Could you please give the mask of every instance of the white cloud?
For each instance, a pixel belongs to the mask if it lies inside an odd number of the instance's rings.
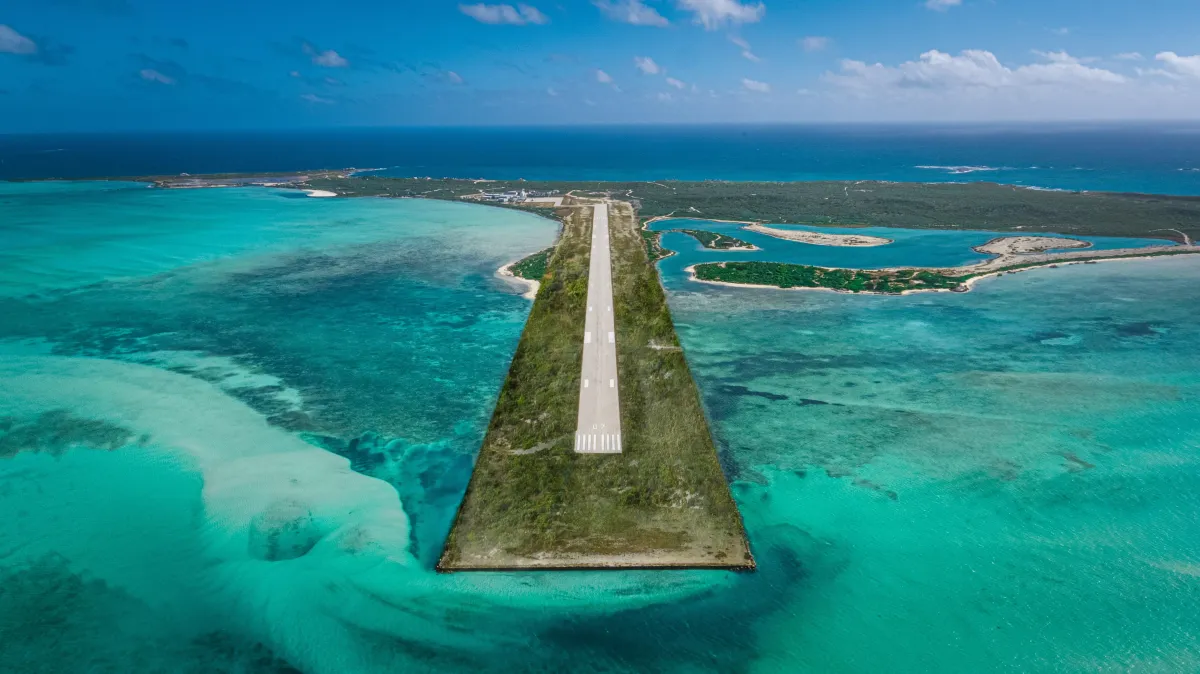
[[[500,24],[519,25],[534,24],[541,25],[549,22],[549,18],[535,7],[524,4],[513,5],[503,4],[490,5],[483,3],[469,5],[460,4],[459,9],[462,13],[486,24]]]
[[[457,85],[464,84],[464,79],[457,72],[453,71],[447,71],[444,75],[446,80],[452,84]]]
[[[702,26],[707,30],[715,30],[725,24],[755,23],[761,20],[766,10],[765,5],[760,2],[756,4],[743,4],[738,0],[677,0],[677,5],[682,9],[694,13],[694,23]]]
[[[662,27],[667,26],[670,22],[653,8],[646,5],[640,0],[594,0],[593,4],[611,19],[632,25]]]
[[[1065,52],[1055,52],[1044,55],[1048,62],[1010,68],[1000,63],[992,52],[981,50],[965,50],[957,56],[934,50],[921,54],[919,60],[906,62],[894,67],[879,64],[869,65],[861,61],[843,60],[841,73],[826,73],[824,78],[833,84],[866,93],[877,93],[886,91],[995,89],[1043,85],[1064,86],[1097,86],[1121,84],[1126,81],[1125,77],[1107,70],[1088,66]]]
[[[959,6],[962,4],[962,0],[926,0],[925,5],[928,9],[939,11],[946,11],[952,7]]]
[[[176,83],[176,80],[154,69],[142,69],[139,74],[142,79],[146,81],[167,85],[172,85]]]
[[[595,73],[595,77],[598,82],[604,84],[613,84],[613,78],[609,74],[602,70],[596,68]]]
[[[1181,56],[1173,52],[1163,52],[1156,54],[1155,59],[1165,64],[1173,73],[1187,77],[1200,78],[1200,55],[1186,56]]]
[[[830,38],[821,36],[807,36],[799,40],[799,43],[805,52],[816,52],[821,51],[827,48],[831,42]]]
[[[302,76],[300,72],[295,70],[291,70],[289,74],[291,78],[301,78]]]
[[[349,64],[348,60],[343,57],[333,50],[327,50],[313,56],[312,60],[314,64],[325,67],[338,68],[347,67]]]
[[[22,35],[7,25],[0,24],[0,53],[8,53],[22,55],[29,55],[37,53],[38,47],[34,41]]]
[[[1094,57],[1081,58],[1075,57],[1064,51],[1053,51],[1049,52],[1037,50],[1032,50],[1033,53],[1052,63],[1074,64],[1091,63],[1100,60]]]
[[[311,93],[301,94],[300,99],[313,104],[331,105],[335,103],[335,101],[331,99],[322,97]]]
[[[1051,29],[1051,32],[1056,35],[1063,36],[1069,35],[1072,29],[1069,27],[1061,27],[1059,28]]]
[[[1118,60],[1131,61],[1140,61],[1145,58],[1138,52],[1125,52],[1123,53],[1117,54],[1114,58]]]
[[[741,37],[735,36],[730,36],[730,41],[742,49],[741,55],[746,59],[755,62],[760,62],[761,58],[754,54],[749,43]]]
[[[546,89],[546,94],[551,97],[559,97],[559,92],[552,87]]]
[[[770,85],[767,83],[753,80],[747,78],[743,78],[742,83],[743,86],[746,90],[761,93],[769,93],[771,89]]]
[[[685,89],[687,85],[683,82],[677,79],[671,77],[667,77],[665,81],[669,85],[675,88],[680,90]]]
[[[635,66],[644,74],[649,75],[656,75],[663,71],[658,64],[650,57],[634,57]]]
[[[349,66],[349,61],[333,50],[326,50],[322,51],[310,44],[306,43],[303,46],[304,52],[310,56],[312,63],[320,66],[334,68],[343,68]]]
[[[659,92],[656,96],[657,100],[661,102],[669,102],[674,100],[672,94],[668,92]]]

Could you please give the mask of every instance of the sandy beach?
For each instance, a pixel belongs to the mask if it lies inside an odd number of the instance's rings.
[[[305,191],[309,197],[320,198],[327,198],[334,197],[338,196],[337,193],[329,191],[312,189],[306,189]]]
[[[536,298],[540,286],[540,282],[517,276],[512,272],[512,268],[522,260],[515,260],[503,266],[497,270],[496,275],[507,283],[516,286],[524,287],[526,290],[521,296],[532,301]]]
[[[993,258],[985,261],[960,267],[932,268],[927,270],[948,275],[991,273],[1013,265],[1050,264],[1082,258],[1128,258],[1152,253],[1173,252],[1194,248],[1194,252],[1200,252],[1200,247],[1187,247],[1174,244],[1169,245],[1099,251],[1083,250],[1045,252],[1049,249],[1068,248],[1090,248],[1091,244],[1085,241],[1048,237],[1022,237],[1001,237],[973,249],[979,252],[995,254]],[[894,271],[901,268],[891,268],[887,271]]]
[[[787,230],[768,227],[757,223],[753,223],[741,228],[746,230],[776,238],[814,245],[844,247],[872,247],[890,244],[893,240],[880,237],[854,234],[833,234],[804,230]]]

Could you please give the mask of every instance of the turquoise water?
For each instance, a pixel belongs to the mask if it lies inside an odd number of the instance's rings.
[[[650,229],[656,231],[676,229],[699,229],[721,233],[753,244],[762,250],[729,252],[705,248],[689,235],[670,231],[662,235],[662,246],[678,254],[661,262],[667,282],[681,278],[683,269],[697,263],[731,260],[780,262],[837,267],[871,269],[899,266],[958,266],[988,259],[988,255],[975,252],[973,248],[1005,234],[968,230],[928,230],[875,227],[853,228],[852,233],[889,239],[893,243],[871,247],[841,247],[819,246],[784,240],[743,229],[744,223],[718,222],[696,219],[667,219],[651,223]],[[1169,243],[1163,239],[1079,236],[1070,238],[1091,242],[1091,251],[1163,245]],[[770,225],[774,228],[846,234],[848,229],[795,225]]]
[[[8,186],[0,199],[0,234],[6,243],[0,278],[0,667],[22,672],[754,671],[759,672],[1196,670],[1200,591],[1199,472],[1200,321],[1191,302],[1200,266],[1190,258],[1066,267],[986,281],[969,293],[876,297],[703,286],[666,269],[670,300],[760,565],[754,574],[695,572],[436,574],[431,572],[530,305],[493,270],[552,241],[556,224],[525,213],[440,202],[296,199],[266,189],[171,192],[86,185]]]

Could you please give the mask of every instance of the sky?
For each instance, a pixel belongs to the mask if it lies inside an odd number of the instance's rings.
[[[520,3],[426,0],[255,0],[210,0],[198,4],[160,0],[9,0],[0,5],[0,133],[84,131],[305,128],[354,126],[687,123],[1140,120],[1200,118],[1200,5],[1194,0],[550,0]]]

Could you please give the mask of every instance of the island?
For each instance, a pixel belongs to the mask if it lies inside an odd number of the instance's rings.
[[[706,249],[717,250],[728,252],[746,252],[760,250],[757,246],[731,236],[706,230],[679,228],[681,229],[652,230],[648,229],[649,222],[643,224],[641,231],[649,260],[655,262],[675,254],[675,252],[663,247],[661,239],[663,234],[673,232],[686,234],[696,240]]]
[[[835,234],[806,230],[791,230],[768,227],[758,223],[750,223],[744,229],[771,237],[814,245],[825,246],[850,247],[872,247],[890,244],[894,241],[886,238],[855,234]]]
[[[761,261],[703,263],[686,268],[693,280],[714,284],[792,289],[820,289],[854,293],[899,294],[936,291],[967,292],[979,279],[1036,267],[1098,262],[1108,260],[1194,254],[1200,254],[1200,245],[1169,245],[1094,251],[1065,250],[1091,247],[1090,242],[1053,237],[1000,237],[974,249],[979,252],[995,254],[990,260],[959,267],[925,268],[846,269]]]
[[[727,235],[705,230],[691,229],[676,229],[674,230],[666,230],[685,234],[697,240],[704,248],[725,251],[753,251],[760,249],[749,243]]]

